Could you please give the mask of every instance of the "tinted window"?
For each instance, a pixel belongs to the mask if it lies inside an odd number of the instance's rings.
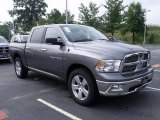
[[[51,38],[55,38],[55,41],[57,37],[61,37],[61,35],[60,31],[56,28],[52,27],[53,28],[47,28],[46,35],[45,34],[45,39]]]
[[[41,43],[42,38],[44,30],[44,28],[38,28],[34,30],[32,34],[31,41],[31,43]]]

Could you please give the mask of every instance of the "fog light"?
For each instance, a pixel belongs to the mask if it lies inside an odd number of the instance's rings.
[[[115,92],[119,92],[123,91],[122,85],[112,85],[109,91]]]

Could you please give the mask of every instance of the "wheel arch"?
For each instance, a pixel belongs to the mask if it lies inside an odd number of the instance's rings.
[[[71,65],[70,65],[67,70],[66,77],[67,84],[68,82],[69,76],[73,70],[80,68],[82,68],[86,70],[90,73],[91,76],[94,80],[95,82],[95,78],[91,70],[86,66],[81,64],[76,63]]]
[[[18,57],[21,59],[22,63],[26,68],[27,66],[25,59],[25,55],[23,58],[23,55],[19,54],[21,53],[16,52],[12,55],[11,59],[12,57],[12,61],[14,64],[15,59]]]
[[[13,56],[13,60],[16,60],[14,59],[21,56],[17,53],[14,53]]]

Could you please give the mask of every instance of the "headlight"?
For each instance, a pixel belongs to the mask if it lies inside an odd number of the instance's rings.
[[[96,67],[96,70],[100,72],[118,72],[119,71],[120,63],[121,65],[121,60],[103,60],[99,61],[99,62]]]

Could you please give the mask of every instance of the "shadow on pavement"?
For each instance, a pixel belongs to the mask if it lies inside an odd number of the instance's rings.
[[[63,85],[65,86],[65,82],[57,79],[56,78],[41,74],[34,72],[29,71],[27,78],[23,80],[29,81],[38,82],[38,84],[41,84],[45,86],[51,87],[54,86],[52,87],[56,86]]]
[[[11,61],[9,60],[0,60],[0,65],[11,64]]]

